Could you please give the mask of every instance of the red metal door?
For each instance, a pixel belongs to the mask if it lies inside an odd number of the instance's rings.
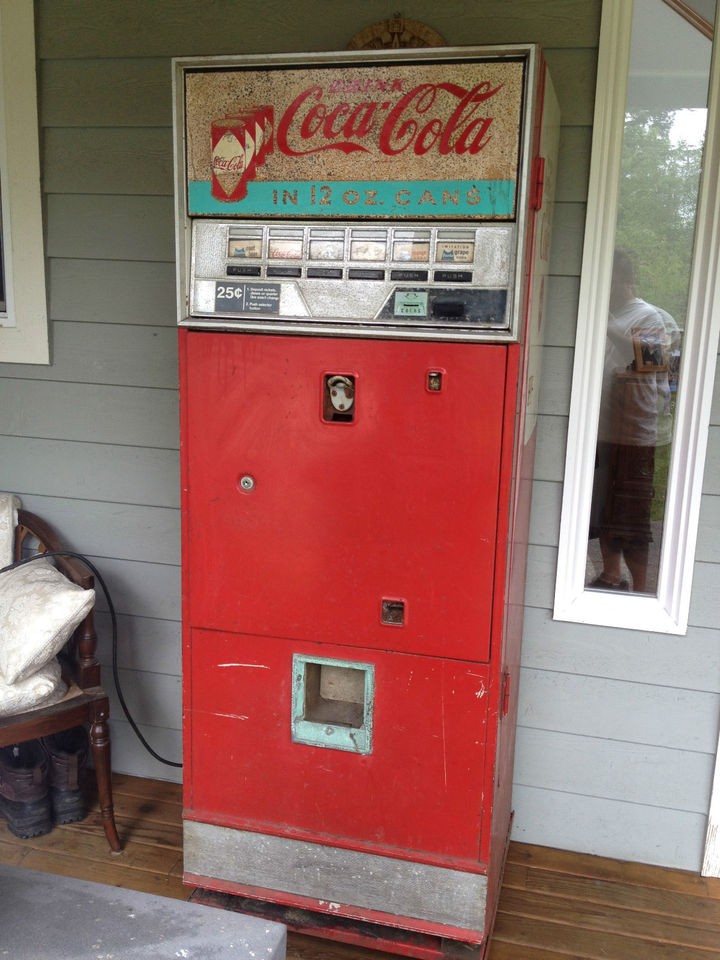
[[[190,623],[203,628],[484,661],[489,655],[507,348],[489,345],[258,336],[228,333],[191,332],[187,337],[186,438],[188,497],[186,560]],[[352,376],[356,393],[352,421],[328,422],[322,412],[325,379],[334,374]]]
[[[486,666],[412,655],[277,640],[193,629],[189,708],[193,776],[186,795],[186,815],[216,824],[345,845],[376,852],[394,851],[439,863],[478,862],[482,819],[492,812],[482,802],[488,704],[488,672]],[[372,661],[375,673],[373,740],[367,755],[293,742],[291,726],[291,688],[293,680],[293,654]]]

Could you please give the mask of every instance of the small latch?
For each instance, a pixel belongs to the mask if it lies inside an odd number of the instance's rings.
[[[504,717],[508,715],[510,698],[510,675],[508,671],[505,671],[502,676],[501,703],[501,716]]]
[[[541,156],[537,156],[534,161],[533,166],[531,182],[531,188],[530,205],[531,209],[538,211],[541,209],[543,200],[545,173],[545,158]]]

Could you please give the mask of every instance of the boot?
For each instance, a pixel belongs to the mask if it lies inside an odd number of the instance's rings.
[[[50,799],[48,781],[48,760],[38,740],[33,740],[0,749],[0,815],[5,818],[12,834],[24,839],[48,833],[52,827]]]
[[[53,821],[57,824],[67,824],[82,820],[86,814],[86,806],[81,783],[82,775],[88,756],[88,736],[84,727],[81,726],[42,738],[42,744],[49,760],[49,782]]]

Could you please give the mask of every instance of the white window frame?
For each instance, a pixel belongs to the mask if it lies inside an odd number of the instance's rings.
[[[657,597],[585,590],[588,535],[606,327],[613,254],[633,9],[633,0],[603,0],[590,177],[569,422],[554,609],[554,619],[681,635],[687,630],[701,494],[720,328],[720,136],[717,119],[720,89],[719,44],[714,44],[711,68],[706,139],[698,207],[686,326],[666,508],[666,516]]]
[[[6,310],[0,313],[0,362],[49,364],[49,348],[40,175],[34,18],[33,0],[0,0],[0,200],[2,208],[3,251],[5,271]]]

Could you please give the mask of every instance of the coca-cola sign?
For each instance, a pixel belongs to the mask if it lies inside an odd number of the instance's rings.
[[[483,83],[470,90],[451,84],[425,84],[417,85],[404,94],[394,103],[383,98],[354,105],[344,100],[328,103],[328,95],[332,96],[332,88],[327,92],[320,86],[314,85],[305,90],[291,103],[278,124],[277,137],[278,149],[287,156],[303,156],[321,151],[338,150],[348,154],[353,152],[378,153],[387,157],[397,156],[409,150],[418,157],[435,150],[439,156],[467,153],[477,154],[490,143],[494,116],[478,115],[480,108],[497,94],[500,88]],[[447,120],[437,115],[442,105],[443,92],[455,98],[457,105]]]
[[[510,58],[473,61],[378,65],[344,64],[277,69],[224,69],[189,72],[186,77],[186,124],[189,213],[202,215],[366,217],[468,217],[507,219],[514,217],[519,163],[524,61]]]

